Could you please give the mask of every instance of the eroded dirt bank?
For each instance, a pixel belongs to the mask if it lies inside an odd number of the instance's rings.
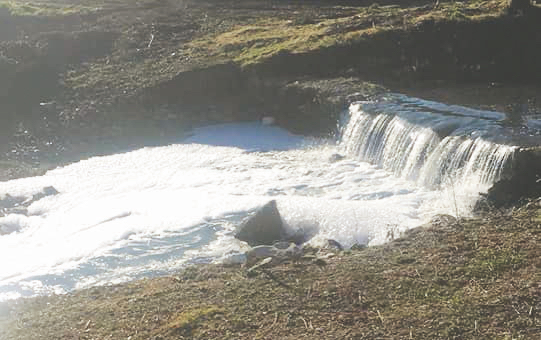
[[[505,1],[493,0],[468,3],[408,1],[397,5],[388,0],[378,5],[367,1],[296,2],[292,1],[258,2],[246,0],[230,2],[218,1],[142,1],[134,3],[121,1],[66,3],[60,0],[50,0],[39,3],[6,2],[0,4],[0,71],[3,153],[8,153],[15,134],[26,131],[46,153],[62,152],[49,146],[60,143],[47,138],[52,135],[74,142],[82,136],[91,144],[98,139],[110,140],[112,144],[142,136],[155,139],[198,124],[220,121],[258,119],[263,113],[276,115],[280,125],[296,132],[315,134],[331,133],[335,125],[336,112],[345,101],[336,98],[332,90],[315,92],[294,85],[299,82],[332,78],[359,79],[348,83],[370,90],[360,93],[369,96],[374,86],[367,82],[386,85],[392,89],[410,89],[432,87],[434,83],[462,87],[465,83],[481,88],[511,83],[535,87],[541,73],[538,10],[526,15],[508,14]],[[538,109],[538,90],[531,95],[515,99]]]

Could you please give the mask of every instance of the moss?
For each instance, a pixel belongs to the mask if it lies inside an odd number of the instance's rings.
[[[191,332],[195,328],[197,327],[198,323],[204,322],[204,319],[211,317],[217,314],[222,314],[224,310],[215,306],[210,306],[206,307],[192,309],[182,312],[178,316],[174,317],[172,321],[168,323],[166,327],[170,330]]]

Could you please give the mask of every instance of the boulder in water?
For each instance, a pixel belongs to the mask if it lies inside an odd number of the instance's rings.
[[[333,163],[336,162],[343,160],[345,157],[346,156],[336,153],[334,154],[332,154],[329,158],[329,162]]]
[[[514,156],[513,168],[510,175],[494,184],[488,191],[485,197],[485,202],[479,201],[474,210],[482,210],[484,204],[497,208],[507,208],[526,200],[541,197],[541,147],[523,148]]]
[[[277,241],[283,240],[285,235],[282,219],[277,208],[276,201],[272,200],[257,210],[255,214],[243,221],[236,232],[235,237],[240,240],[247,242],[250,246],[265,245],[270,245]]]
[[[28,205],[45,197],[55,195],[59,193],[54,187],[50,186],[46,187],[44,187],[41,192],[38,193],[33,195],[32,198],[24,202],[24,204],[28,204]]]

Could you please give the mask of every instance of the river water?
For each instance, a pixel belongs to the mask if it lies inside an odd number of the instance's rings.
[[[233,232],[240,221],[258,207],[274,199],[289,231],[305,233],[315,245],[332,238],[347,247],[357,243],[373,245],[387,241],[389,236],[422,224],[438,213],[465,216],[471,215],[475,201],[505,170],[516,149],[501,123],[504,118],[500,113],[468,109],[397,95],[389,95],[378,100],[352,104],[341,123],[339,138],[316,139],[293,135],[277,127],[255,122],[211,126],[194,130],[191,135],[175,144],[92,158],[50,171],[43,176],[0,182],[0,199],[18,198],[16,206],[5,208],[0,217],[0,301],[21,297],[64,292],[76,289],[171,273],[187,264],[227,260],[246,249],[244,244],[234,239]],[[523,130],[529,137],[539,138],[538,120],[534,119]]]

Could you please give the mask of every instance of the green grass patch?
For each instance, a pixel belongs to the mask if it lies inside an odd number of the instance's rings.
[[[297,25],[289,20],[277,20],[267,19],[249,26],[240,26],[230,31],[214,36],[208,36],[190,43],[195,50],[211,56],[223,56],[245,65],[255,63],[281,53],[302,53],[333,46],[350,44],[368,37],[385,27],[377,28],[373,25],[368,25],[363,21],[357,21],[354,17],[323,20],[317,23]]]
[[[401,8],[397,6],[381,6],[373,5],[369,7],[359,8],[357,13],[349,16],[334,18],[302,20],[290,20],[267,18],[248,25],[239,25],[227,32],[218,34],[211,34],[189,43],[194,52],[202,55],[230,59],[244,65],[256,63],[282,53],[297,54],[335,46],[346,46],[372,37],[385,31],[394,30],[406,30],[427,20],[448,21],[459,21],[478,20],[501,15],[506,2],[499,0],[490,1],[445,3],[432,7],[423,7]]]
[[[519,268],[525,261],[524,255],[517,250],[506,248],[502,249],[484,248],[475,251],[475,255],[467,267],[467,271],[474,277],[481,279],[494,278],[499,276],[500,274],[509,270],[514,270]]]
[[[185,311],[181,313],[170,322],[167,326],[169,329],[178,330],[185,330],[189,331],[197,326],[198,322],[204,321],[203,319],[214,316],[214,315],[223,313],[222,309],[212,306],[209,307],[197,308]]]

